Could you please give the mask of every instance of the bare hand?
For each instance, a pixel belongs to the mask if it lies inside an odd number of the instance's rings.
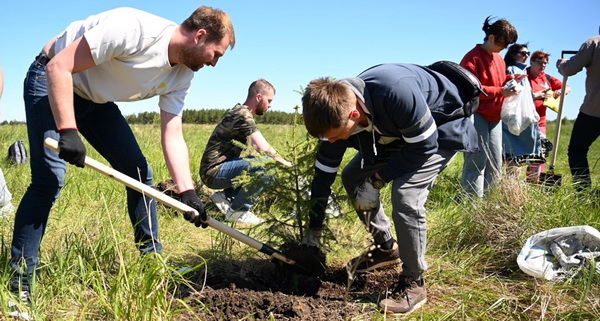
[[[544,89],[546,90],[539,91],[534,94],[535,99],[543,100],[551,96],[549,92],[550,89]]]
[[[562,92],[561,90],[556,90],[558,91],[554,91],[553,95],[553,99],[554,98],[556,99],[560,97]]]
[[[503,87],[502,90],[502,94],[504,97],[508,97],[513,96],[518,94],[516,88],[509,88]]]

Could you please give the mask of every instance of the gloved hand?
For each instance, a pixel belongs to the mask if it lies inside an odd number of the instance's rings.
[[[372,210],[377,208],[379,204],[380,195],[380,191],[374,188],[372,184],[366,179],[365,182],[357,187],[355,191],[355,208],[358,210]]]
[[[81,168],[83,169],[86,155],[86,149],[84,144],[78,134],[77,129],[71,128],[59,130],[60,137],[58,142],[59,152],[59,157],[69,163]]]
[[[184,212],[184,218],[189,221],[193,223],[198,227],[206,228],[208,226],[206,223],[207,219],[208,219],[204,204],[201,202],[196,193],[194,189],[186,191],[179,194],[181,202],[191,207],[196,210],[200,214],[196,217],[193,212]]]
[[[322,229],[314,229],[310,228],[305,231],[305,234],[301,240],[300,244],[305,246],[312,247],[320,248],[321,246],[322,233]]]

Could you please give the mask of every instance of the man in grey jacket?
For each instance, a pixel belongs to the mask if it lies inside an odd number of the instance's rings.
[[[304,122],[309,134],[322,140],[319,146],[310,197],[316,202],[310,213],[309,229],[303,243],[309,246],[318,246],[325,216],[325,207],[338,170],[348,146],[360,151],[343,169],[342,181],[347,192],[354,201],[354,209],[373,237],[375,243],[363,254],[349,262],[347,268],[351,274],[370,271],[402,262],[404,266],[392,295],[378,303],[382,311],[391,314],[408,314],[426,303],[426,292],[423,274],[427,268],[425,257],[427,230],[424,204],[437,176],[450,162],[458,151],[471,151],[477,148],[476,131],[468,117],[445,122],[440,115],[464,107],[464,102],[458,88],[443,75],[421,66],[409,64],[382,64],[368,69],[356,77],[338,80],[323,78],[310,81],[302,98]],[[391,185],[392,214],[397,242],[391,229],[391,224],[380,201],[380,192],[387,184]]]
[[[557,62],[557,67],[560,73],[565,76],[571,76],[576,74],[581,71],[584,67],[587,69],[586,84],[586,94],[578,115],[574,124],[568,149],[569,166],[573,177],[573,182],[575,187],[578,191],[582,191],[591,188],[592,184],[587,156],[589,149],[592,144],[600,135],[600,36],[595,36],[584,42],[577,53],[569,59],[559,59]]]

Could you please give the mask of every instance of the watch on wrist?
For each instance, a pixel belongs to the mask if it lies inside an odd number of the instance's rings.
[[[373,187],[378,190],[383,188],[386,184],[383,180],[379,179],[374,175],[370,177],[370,181]]]

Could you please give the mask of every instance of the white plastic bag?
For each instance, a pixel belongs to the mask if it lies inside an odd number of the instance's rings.
[[[529,81],[525,80],[520,83],[515,82],[515,84],[518,94],[510,97],[505,97],[503,103],[501,113],[501,119],[507,126],[510,132],[517,136],[531,124],[539,121],[539,116],[536,110]]]
[[[555,280],[570,275],[569,270],[560,264],[560,260],[555,255],[552,250],[553,245],[556,245],[557,240],[568,238],[576,241],[582,247],[576,251],[584,258],[587,254],[593,254],[600,250],[600,232],[593,227],[585,225],[586,226],[577,226],[556,228],[538,233],[528,238],[519,254],[517,258],[517,263],[521,270],[527,274],[532,276],[549,280]],[[570,255],[575,253],[565,253]]]
[[[0,169],[0,208],[11,202],[12,196],[11,192],[9,190],[7,185],[1,168]]]

